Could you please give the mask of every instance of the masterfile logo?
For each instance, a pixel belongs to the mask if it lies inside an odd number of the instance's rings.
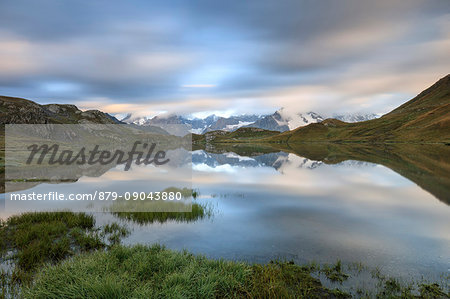
[[[87,150],[86,147],[82,147],[76,154],[73,150],[60,150],[59,144],[54,144],[50,146],[46,144],[41,145],[33,144],[26,149],[30,150],[30,154],[25,164],[31,164],[36,157],[36,163],[41,164],[46,156],[49,155],[48,165],[60,164],[58,165],[70,165],[74,164],[81,165],[85,164],[92,165],[98,164],[103,165],[114,163],[121,164],[125,164],[125,171],[129,170],[134,160],[136,165],[148,165],[154,163],[154,165],[163,165],[169,162],[171,160],[166,158],[166,151],[160,150],[153,154],[156,147],[156,143],[149,144],[141,141],[135,141],[130,152],[125,152],[122,150],[116,150],[113,152],[109,150],[99,150],[99,145],[95,145],[92,150]],[[139,145],[144,150],[148,149],[144,157],[144,151],[139,151],[138,149]],[[38,159],[35,155],[39,154]]]

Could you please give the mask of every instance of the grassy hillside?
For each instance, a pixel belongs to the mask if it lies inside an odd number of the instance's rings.
[[[432,86],[424,91],[414,98],[391,112],[377,119],[356,123],[346,123],[333,119],[327,119],[320,123],[312,124],[274,136],[265,139],[264,141],[293,143],[304,142],[325,142],[327,141],[336,142],[417,142],[450,143],[450,75],[447,75]]]

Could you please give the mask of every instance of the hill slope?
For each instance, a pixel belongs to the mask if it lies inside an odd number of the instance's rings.
[[[291,143],[300,142],[332,141],[333,142],[427,142],[450,143],[450,74],[443,78],[411,100],[385,115],[380,118],[358,123],[346,123],[332,119],[327,119],[320,123],[312,124],[268,138],[265,141],[280,142],[287,142]]]
[[[120,124],[120,121],[106,113],[96,110],[81,111],[75,105],[59,104],[55,104],[41,105],[27,99],[0,96],[0,124],[45,124],[49,123],[54,124],[79,124],[86,123],[109,124]]]

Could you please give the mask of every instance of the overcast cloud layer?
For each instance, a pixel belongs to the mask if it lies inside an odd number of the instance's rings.
[[[0,94],[27,98],[42,103],[73,103],[85,109],[92,108],[112,113],[130,112],[141,115],[152,115],[166,111],[185,114],[194,113],[200,115],[215,112],[220,114],[269,113],[283,106],[297,112],[314,111],[323,114],[359,112],[384,113],[406,101],[448,73],[450,69],[450,0],[363,0],[231,1],[192,0],[178,1],[132,1],[0,0]]]

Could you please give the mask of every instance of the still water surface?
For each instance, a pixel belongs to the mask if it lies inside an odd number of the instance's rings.
[[[321,263],[332,263],[339,259],[345,263],[360,262],[372,268],[379,267],[383,273],[399,277],[432,278],[450,274],[450,206],[401,175],[384,166],[372,163],[349,160],[331,165],[282,151],[249,156],[228,152],[216,154],[198,150],[192,153],[193,187],[201,192],[196,201],[206,205],[213,211],[213,216],[191,222],[169,222],[140,225],[124,221],[132,230],[132,234],[124,240],[125,244],[146,243],[161,243],[172,249],[184,249],[210,257],[253,262],[265,262],[276,259],[287,259],[302,263],[314,261]],[[55,185],[41,184],[28,190],[50,189],[62,192],[89,190],[103,182],[111,182],[111,175],[115,174],[115,183],[121,180],[115,168],[98,178],[81,177],[77,183]],[[96,213],[99,224],[117,220],[113,215],[105,213]],[[122,179],[126,182],[141,169],[135,168]]]
[[[158,242],[174,249],[185,249],[211,257],[256,262],[266,262],[277,258],[293,260],[300,263],[312,261],[323,262],[335,262],[338,258],[345,262],[362,262],[371,267],[378,267],[385,273],[397,276],[431,277],[444,273],[450,274],[450,207],[412,182],[386,167],[366,162],[347,161],[334,165],[329,165],[284,152],[266,154],[253,157],[240,156],[234,153],[211,154],[201,150],[193,152],[193,187],[200,190],[201,195],[198,201],[212,205],[214,212],[212,218],[189,223],[170,222],[162,224],[134,225],[132,235],[124,241],[128,244]]]

